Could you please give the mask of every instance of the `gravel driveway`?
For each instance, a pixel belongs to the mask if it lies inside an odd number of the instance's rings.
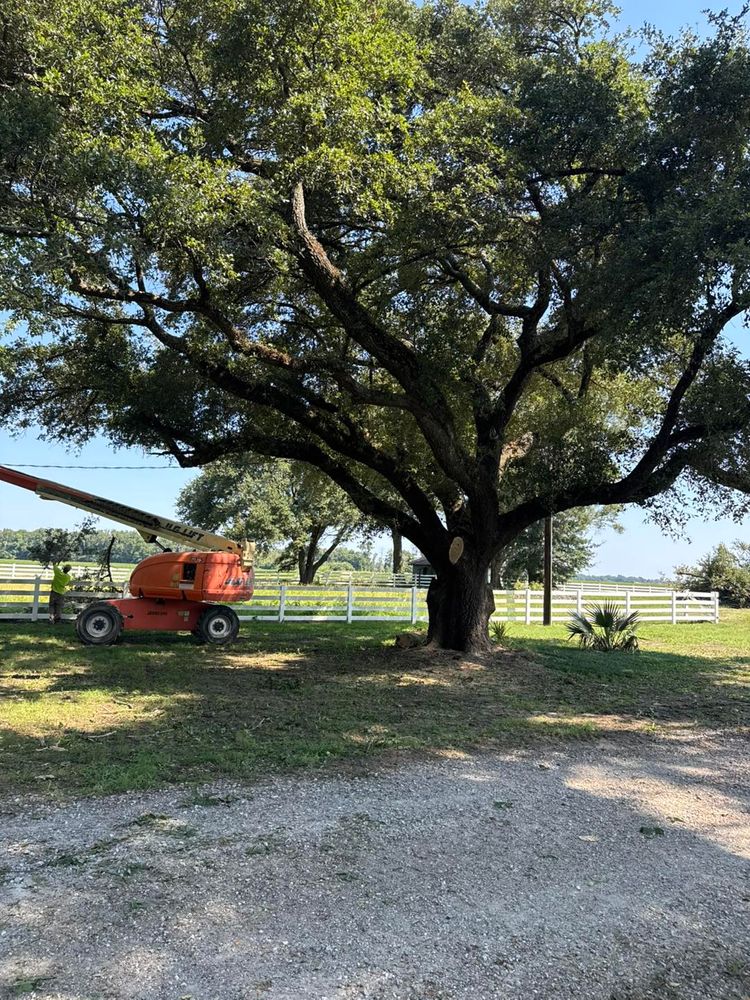
[[[136,998],[140,1000],[367,999],[478,1000],[482,998],[608,1000],[715,1000],[750,997],[750,830],[747,740],[717,734],[621,744],[605,741],[547,750],[374,764],[368,773],[283,777],[254,786],[231,784],[80,801],[56,807],[6,800],[0,807],[0,995],[71,999]]]

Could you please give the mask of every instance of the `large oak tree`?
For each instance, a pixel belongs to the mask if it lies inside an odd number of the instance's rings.
[[[418,545],[438,572],[429,598],[431,638],[443,645],[466,650],[484,644],[491,598],[486,585],[490,561],[522,531],[549,513],[590,505],[645,503],[681,484],[745,490],[750,373],[722,333],[749,306],[750,56],[741,18],[717,17],[708,40],[654,38],[641,60],[607,31],[608,0],[492,0],[476,5],[395,0],[20,0],[0,15],[0,299],[22,328],[1,354],[2,416],[15,424],[38,420],[57,438],[74,441],[102,429],[114,441],[166,450],[188,467],[247,451],[308,462],[329,475],[363,511]]]
[[[238,458],[221,460],[211,464],[181,490],[177,504],[177,512],[184,520],[235,538],[253,538],[259,550],[265,554],[279,542],[283,546],[277,560],[280,570],[298,570],[300,584],[312,584],[319,569],[330,560],[340,545],[358,533],[366,535],[372,532],[373,526],[350,501],[347,495],[326,476],[306,463],[275,460],[246,454]]]

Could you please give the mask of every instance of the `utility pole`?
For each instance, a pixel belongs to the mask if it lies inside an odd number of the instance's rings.
[[[544,522],[544,585],[543,608],[543,625],[550,625],[552,616],[552,516],[547,516]]]

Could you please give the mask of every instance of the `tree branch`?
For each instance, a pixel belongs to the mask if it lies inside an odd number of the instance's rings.
[[[465,270],[461,268],[453,255],[448,255],[439,262],[447,274],[459,282],[472,299],[479,304],[488,315],[522,318],[530,313],[531,307],[524,305],[509,305],[495,299],[477,284]]]
[[[421,520],[436,531],[444,530],[428,496],[410,473],[400,468],[396,461],[370,443],[358,427],[345,414],[320,412],[325,409],[332,410],[332,405],[322,397],[314,396],[314,406],[304,396],[310,393],[299,381],[296,385],[297,395],[265,379],[254,382],[239,377],[221,362],[208,359],[177,337],[164,330],[153,315],[145,314],[143,322],[158,340],[187,359],[211,383],[241,399],[280,412],[321,440],[336,452],[375,471],[393,487]],[[334,423],[334,418],[340,420],[341,424]]]
[[[171,426],[150,411],[138,417],[164,441],[169,451],[183,467],[199,467],[226,455],[252,451],[269,456],[296,460],[311,464],[323,471],[347,493],[361,512],[386,524],[393,524],[426,554],[439,551],[447,542],[449,535],[441,524],[439,533],[426,528],[414,517],[384,500],[354,476],[352,471],[314,442],[298,435],[293,438],[267,434],[255,427],[246,427],[240,433],[221,439],[217,438],[207,441],[200,439],[188,428]],[[179,447],[179,440],[185,441],[191,449],[189,454]]]
[[[472,491],[472,463],[458,441],[448,400],[426,364],[422,363],[413,350],[374,321],[357,300],[339,269],[333,265],[319,241],[309,230],[306,219],[303,182],[296,182],[291,195],[291,221],[298,240],[297,257],[301,269],[332,313],[356,342],[376,359],[403,388],[413,402],[413,413],[438,463],[446,474],[460,484],[467,493]]]

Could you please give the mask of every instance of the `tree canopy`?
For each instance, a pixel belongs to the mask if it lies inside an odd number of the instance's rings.
[[[253,538],[263,554],[282,542],[283,547],[277,558],[280,569],[298,569],[301,584],[312,583],[319,568],[331,558],[339,545],[357,533],[367,532],[372,526],[351,502],[346,494],[321,472],[305,463],[266,459],[246,455],[239,459],[226,459],[213,464],[182,489],[178,501],[178,513],[187,520],[213,530],[219,530],[234,538]]]
[[[59,563],[80,556],[94,530],[95,518],[86,517],[75,529],[69,530],[54,528],[41,529],[28,544],[28,554],[30,558],[38,562],[45,568],[55,563]]]
[[[750,58],[743,17],[715,16],[709,38],[653,36],[643,59],[608,31],[609,0],[488,0],[469,6],[450,0],[132,0],[20,0],[0,13],[0,299],[19,329],[0,354],[0,417],[17,425],[41,420],[50,435],[72,443],[102,430],[115,442],[167,451],[188,467],[248,451],[310,463],[343,488],[360,510],[416,544],[438,571],[430,599],[430,633],[440,643],[464,649],[484,642],[490,608],[485,582],[490,562],[523,530],[549,513],[598,504],[643,503],[685,485],[746,491],[750,372],[722,331],[749,306]]]

